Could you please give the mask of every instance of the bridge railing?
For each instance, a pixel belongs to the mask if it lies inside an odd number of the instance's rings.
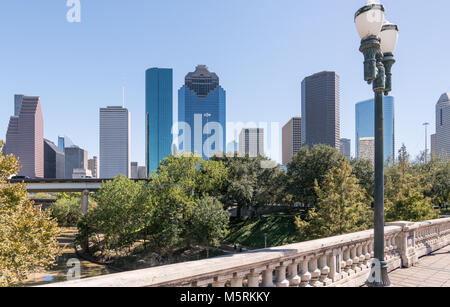
[[[362,286],[370,273],[370,260],[373,256],[373,230],[361,232],[283,246],[213,258],[115,274],[55,284],[49,286],[92,287],[124,286],[137,287],[174,286],[189,287],[222,287],[226,286],[237,287],[289,287]],[[385,228],[385,255],[389,271],[402,267],[409,267],[415,264],[420,257],[450,244],[450,218],[416,223],[398,222],[388,224]]]

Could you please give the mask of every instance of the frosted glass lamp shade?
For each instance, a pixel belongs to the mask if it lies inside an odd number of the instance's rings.
[[[399,34],[398,26],[393,24],[386,21],[382,27],[382,29],[379,36],[381,40],[381,49],[383,53],[393,53],[397,44],[398,40]]]
[[[355,22],[358,33],[361,39],[365,38],[372,35],[377,36],[379,35],[383,25],[385,15],[385,11],[384,6],[380,4],[374,0],[369,0],[366,5],[357,11],[355,15]]]

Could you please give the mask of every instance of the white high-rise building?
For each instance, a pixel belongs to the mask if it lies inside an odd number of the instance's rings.
[[[92,178],[99,178],[100,176],[99,172],[99,168],[98,157],[94,156],[93,159],[89,159],[88,162],[88,169],[90,170],[92,174]]]
[[[239,154],[249,154],[250,157],[264,156],[264,128],[251,128],[247,129],[243,128],[239,136]]]
[[[292,161],[294,155],[296,155],[300,150],[302,146],[302,136],[301,132],[302,122],[302,118],[298,116],[299,117],[294,117],[288,121],[288,122],[282,129],[282,161],[283,165],[286,165]]]
[[[374,165],[375,159],[375,138],[373,137],[366,137],[364,138],[360,138],[358,141],[358,158],[363,160],[367,160],[371,161]]]
[[[447,157],[450,157],[450,93],[444,93],[440,98],[436,106],[436,126],[435,149],[433,149],[435,154],[440,155]]]
[[[130,159],[131,127],[131,115],[127,108],[117,106],[109,107],[100,109],[100,172],[101,178],[110,179],[122,174],[130,178],[131,174]]]

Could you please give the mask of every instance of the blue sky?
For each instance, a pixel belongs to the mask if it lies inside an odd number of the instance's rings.
[[[131,1],[107,0],[81,0],[81,23],[69,23],[66,19],[66,0],[12,0],[0,3],[0,139],[5,137],[9,117],[13,112],[13,94],[18,93],[41,96],[45,123],[45,137],[56,142],[58,135],[69,135],[75,143],[88,150],[90,156],[98,154],[98,108],[110,105],[122,105],[122,84],[126,84],[126,105],[132,113],[132,160],[144,164],[145,144],[144,113],[144,72],[149,67],[169,67],[174,69],[174,98],[185,77],[198,64],[205,64],[220,77],[222,86],[227,92],[227,121],[261,121],[286,123],[291,117],[301,114],[300,80],[309,75],[324,70],[335,70],[341,77],[341,137],[351,138],[354,152],[355,103],[372,97],[371,89],[363,80],[363,58],[358,50],[360,42],[352,20],[355,12],[366,0],[333,1],[329,0],[135,0]],[[450,7],[449,0],[417,1],[384,0],[388,19],[400,26],[400,41],[396,51],[397,63],[394,67],[394,90],[392,94],[396,99],[396,148],[404,142],[414,156],[424,149],[424,131],[422,122],[431,122],[431,132],[435,130],[435,105],[441,94],[450,90],[449,33],[448,14]]]

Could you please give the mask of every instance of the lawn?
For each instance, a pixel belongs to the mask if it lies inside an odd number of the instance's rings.
[[[295,215],[288,215],[276,214],[274,215],[267,215],[255,218],[251,218],[241,221],[236,220],[230,223],[230,234],[225,238],[225,243],[230,244],[240,244],[250,249],[259,249],[265,247],[265,238],[264,234],[267,233],[267,247],[274,247],[299,242],[298,233],[295,224]]]

